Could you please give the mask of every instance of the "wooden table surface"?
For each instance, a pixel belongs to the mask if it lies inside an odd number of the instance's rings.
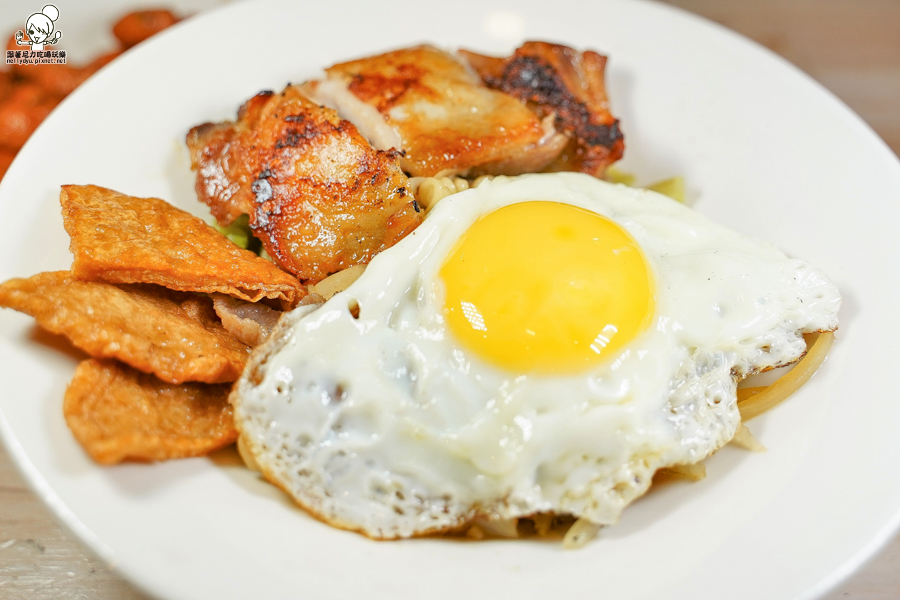
[[[863,117],[895,151],[900,154],[900,1],[884,0],[673,0],[669,2],[718,22],[757,41],[790,60],[825,85]],[[6,452],[0,447],[0,598],[36,600],[52,599],[135,600],[147,598],[110,569],[68,531],[61,527],[46,507],[31,492],[13,466]],[[894,600],[900,597],[900,536],[896,537],[872,561],[826,596],[824,600]]]

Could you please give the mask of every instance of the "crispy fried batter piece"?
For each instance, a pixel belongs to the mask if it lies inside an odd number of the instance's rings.
[[[201,125],[192,129],[187,138],[197,176],[197,196],[210,206],[219,222],[226,225],[243,213],[249,214],[251,228],[277,264],[309,283],[353,265],[366,263],[385,246],[385,232],[389,218],[411,200],[406,177],[398,165],[396,152],[374,150],[349,121],[340,119],[333,110],[314,104],[298,86],[289,86],[279,94],[261,93],[241,107],[237,122]]]
[[[249,355],[249,348],[230,335],[218,321],[208,298],[166,290],[157,286],[116,286],[104,283],[79,281],[66,272],[40,273],[28,279],[12,279],[0,285],[0,305],[34,316],[39,324],[52,332],[66,336],[75,345],[94,357],[115,358],[168,382],[200,381],[208,383],[230,382],[238,378]]]
[[[114,35],[119,41],[122,47],[126,49],[130,48],[178,22],[178,17],[170,11],[162,9],[132,11],[125,15],[115,23],[112,30]]]
[[[97,57],[89,63],[81,67],[68,64],[53,64],[41,65],[39,69],[32,68],[27,75],[28,79],[38,84],[52,94],[56,94],[60,96],[66,96],[100,69],[120,55],[121,51],[113,51]]]
[[[621,158],[624,150],[624,139],[617,120],[610,114],[604,79],[606,57],[592,51],[578,52],[567,46],[534,41],[523,44],[510,58],[494,58],[462,50],[459,53],[465,57],[487,85],[511,95],[526,103],[541,115],[554,115],[556,128],[571,136],[572,140],[564,152],[547,170],[581,171],[598,177],[602,176],[607,166]]]
[[[21,83],[11,87],[6,99],[0,103],[0,148],[15,152],[21,147],[41,122],[60,101],[60,97],[50,94],[44,89],[38,85],[30,83]]]
[[[77,440],[95,461],[102,464],[114,464],[124,460],[155,461],[203,455],[234,442],[237,438],[231,405],[227,401],[230,385],[187,384],[172,385],[113,361],[89,359],[80,363],[66,392],[64,402],[64,416],[69,427]]]
[[[238,247],[201,220],[159,199],[131,197],[102,187],[68,185],[63,187],[61,198],[65,227],[71,238],[70,248],[74,255],[73,274],[80,279],[105,281],[115,283],[155,283],[170,289],[210,293],[220,292],[253,302],[266,298],[279,301],[286,308],[294,307],[305,294],[305,290],[296,279],[253,253]]]
[[[88,78],[119,55],[120,51],[116,50],[97,57],[89,63],[82,66],[77,66],[70,63],[64,64],[20,65],[16,64],[12,65],[10,71],[20,84],[36,84],[46,93],[56,98],[54,104],[70,93]],[[8,39],[7,50],[22,50],[13,35]]]
[[[367,116],[355,105],[360,101],[376,109],[375,118],[379,117],[398,132],[404,154],[400,160],[404,170],[414,176],[498,174],[511,175],[541,170],[556,158],[567,144],[567,138],[554,130],[551,119],[546,123],[514,98],[486,87],[472,71],[456,56],[431,46],[422,45],[336,65],[326,69],[329,80],[342,82],[355,98],[349,99],[326,86],[322,91],[345,114],[355,122]]]

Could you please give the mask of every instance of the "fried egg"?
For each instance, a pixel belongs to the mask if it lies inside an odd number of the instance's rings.
[[[319,307],[301,307],[285,316],[268,342],[257,350],[231,396],[242,445],[268,477],[304,507],[332,525],[388,540],[450,529],[476,519],[509,519],[544,512],[573,515],[597,524],[613,524],[627,505],[646,491],[657,468],[700,462],[731,439],[740,423],[735,383],[744,376],[794,362],[806,351],[802,333],[836,329],[841,294],[822,272],[768,244],[729,230],[665,196],[570,173],[499,178],[441,200],[414,233],[374,258],[358,281]]]

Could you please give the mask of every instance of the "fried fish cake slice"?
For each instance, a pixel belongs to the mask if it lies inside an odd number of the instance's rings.
[[[455,55],[428,45],[422,45],[335,65],[326,70],[329,82],[312,87],[324,98],[337,105],[340,112],[355,121],[366,118],[366,110],[354,110],[361,102],[378,111],[368,111],[384,121],[397,132],[404,153],[401,158],[402,168],[413,176],[443,176],[455,174],[502,174],[511,175],[541,170],[556,158],[566,145],[568,139],[553,129],[552,120],[545,123],[517,99],[489,88]],[[328,84],[340,81],[353,96],[349,98]]]
[[[211,385],[198,383],[170,384],[111,360],[88,359],[80,363],[65,394],[63,410],[67,424],[77,440],[95,461],[102,464],[114,464],[124,460],[157,461],[203,455],[232,443],[237,439],[231,407],[227,399],[231,386],[226,384]]]
[[[579,171],[601,177],[607,166],[622,157],[624,150],[624,139],[617,120],[610,112],[604,79],[607,58],[593,51],[580,52],[565,46],[530,40],[516,50],[512,56],[504,58],[490,57],[463,50],[459,51],[488,86],[506,93],[524,102],[541,116],[554,116],[556,128],[571,137],[568,147],[546,170],[555,171]]]
[[[66,337],[93,357],[116,358],[142,371],[154,374],[162,380],[175,384],[190,381],[217,383],[234,381],[239,377],[251,350],[230,335],[216,319],[211,300],[150,285],[117,286],[105,283],[78,281],[68,272],[47,272],[24,279],[12,279],[0,285],[0,305],[32,315],[43,328]]]
[[[61,200],[65,227],[71,238],[70,248],[74,256],[72,272],[79,279],[104,281],[114,283],[152,283],[176,290],[211,293],[218,291],[253,303],[264,298],[278,301],[286,308],[294,307],[305,294],[305,290],[295,278],[252,252],[240,248],[200,219],[157,198],[137,198],[97,186],[65,185],[61,191]]]
[[[211,206],[214,214],[224,224],[245,212],[250,215],[250,228],[276,263],[305,282],[314,283],[335,272],[366,262],[386,247],[385,235],[389,218],[413,200],[395,151],[375,151],[350,122],[339,118],[336,112],[312,102],[298,86],[289,86],[279,94],[264,92],[243,106],[235,123],[199,125],[190,131],[188,141],[197,175],[197,191],[200,199]]]

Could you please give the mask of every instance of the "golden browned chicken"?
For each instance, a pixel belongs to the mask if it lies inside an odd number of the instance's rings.
[[[252,229],[276,263],[309,284],[341,269],[368,262],[376,253],[400,240],[419,224],[424,216],[410,196],[405,172],[413,176],[507,174],[574,169],[601,177],[608,165],[621,157],[625,145],[616,119],[609,113],[603,77],[606,59],[599,54],[541,42],[527,42],[509,58],[494,58],[463,51],[458,56],[430,46],[418,46],[336,65],[326,70],[327,79],[289,87],[279,94],[261,93],[241,107],[236,122],[196,126],[188,135],[199,195],[223,226],[248,213]]]
[[[494,58],[467,51],[460,51],[487,85],[517,98],[526,103],[541,116],[554,116],[554,126],[572,139],[566,149],[546,170],[580,171],[601,177],[608,165],[621,158],[624,150],[624,139],[617,120],[610,114],[604,80],[606,57],[592,51],[578,52],[569,47],[543,42],[525,42],[512,56],[505,58]]]
[[[334,107],[346,118],[350,119],[375,146],[384,149],[393,147],[403,151],[400,162],[404,170],[412,176],[502,174],[516,174],[543,170],[557,158],[569,140],[554,129],[553,118],[543,119],[514,96],[488,88],[458,56],[430,46],[418,46],[336,65],[326,69],[327,81],[309,83],[307,89],[317,100]]]
[[[241,107],[236,122],[200,125],[191,130],[187,139],[197,176],[196,187],[199,198],[209,205],[220,224],[228,224],[242,214],[249,214],[251,228],[278,265],[309,284],[352,265],[367,263],[376,253],[400,239],[422,220],[408,188],[408,182],[398,163],[398,152],[374,150],[349,121],[340,119],[334,111],[314,103],[296,86],[289,86],[280,93],[262,92]]]

